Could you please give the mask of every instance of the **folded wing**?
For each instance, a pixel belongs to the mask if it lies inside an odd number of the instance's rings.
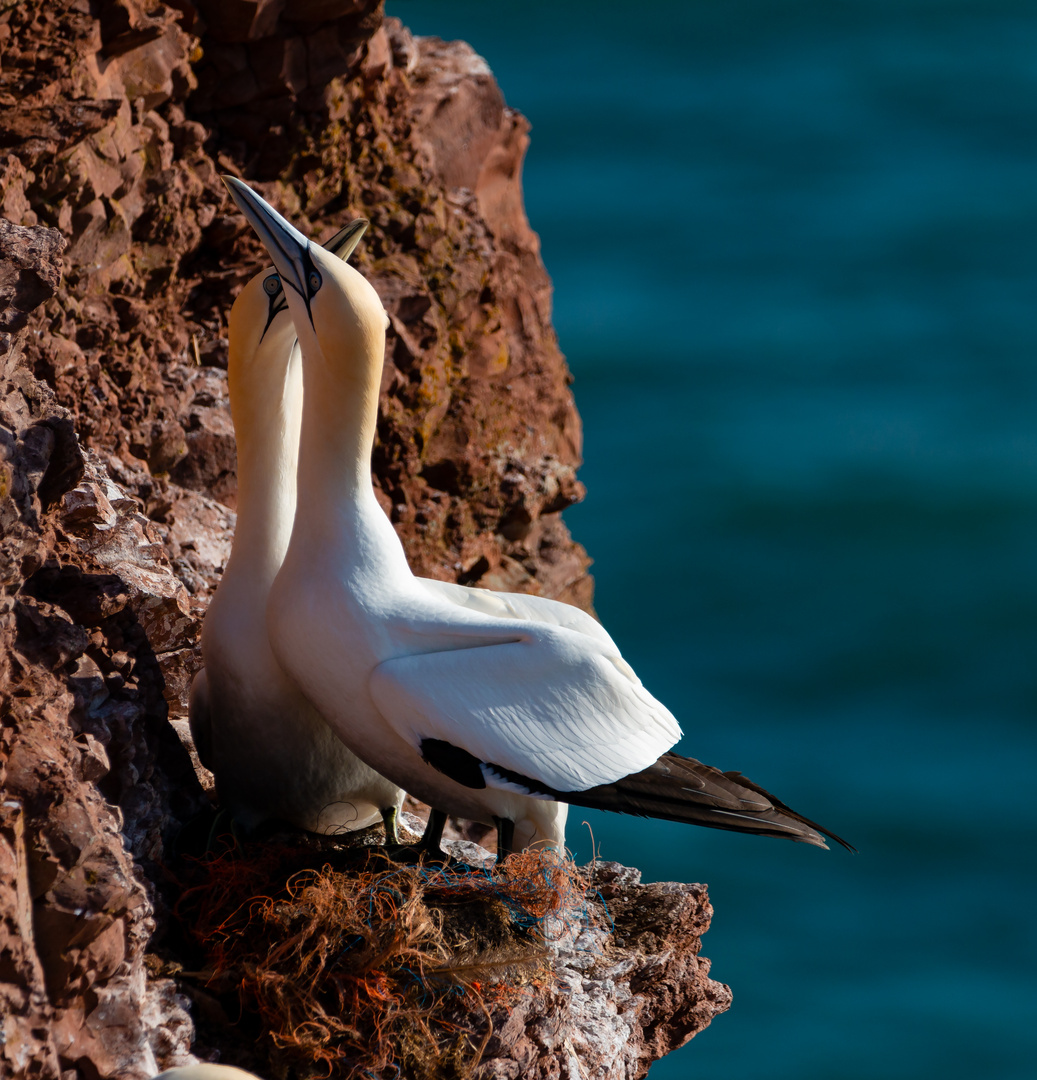
[[[469,787],[488,786],[548,795],[550,790],[573,791],[610,783],[651,765],[680,738],[680,728],[671,713],[646,690],[612,644],[562,626],[521,623],[510,636],[481,641],[473,647],[403,656],[383,662],[371,675],[370,693],[383,718],[428,760]]]
[[[592,616],[572,605],[544,597],[476,588],[430,579],[415,579],[429,592],[468,610],[501,618],[519,619],[567,628],[586,635],[618,653],[617,647],[603,626]]]

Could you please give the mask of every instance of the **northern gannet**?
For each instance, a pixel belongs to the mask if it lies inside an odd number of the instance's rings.
[[[289,548],[268,604],[268,630],[274,654],[344,742],[373,767],[440,811],[498,826],[500,853],[538,842],[563,846],[566,803],[779,837],[826,847],[822,833],[849,846],[736,773],[726,773],[668,752],[682,735],[674,716],[645,689],[606,631],[593,618],[568,605],[532,596],[484,591],[420,579],[411,574],[400,540],[373,495],[371,463],[388,317],[375,290],[357,271],[321,252],[242,182],[225,177],[234,200],[263,240],[280,274],[300,342],[306,390],[299,461],[298,509]]]
[[[298,444],[303,392],[301,362],[294,328],[277,272],[270,267],[252,278],[237,298],[230,313],[228,383],[238,457],[237,521],[231,556],[202,625],[203,668],[191,686],[190,725],[202,762],[214,773],[220,800],[237,822],[250,829],[266,819],[281,819],[314,832],[328,833],[365,827],[383,818],[388,842],[397,843],[395,821],[404,793],[351,753],[276,662],[267,638],[265,615],[269,591],[286,552],[295,511]],[[328,241],[329,258],[348,258],[368,223],[360,218]]]

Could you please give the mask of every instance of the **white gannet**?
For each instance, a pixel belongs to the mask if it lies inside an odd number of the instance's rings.
[[[415,578],[399,540],[373,494],[371,462],[388,317],[374,289],[357,271],[322,252],[240,181],[225,176],[231,194],[270,252],[281,278],[300,342],[306,388],[299,460],[298,508],[288,552],[269,596],[268,629],[274,654],[344,742],[373,767],[440,811],[498,826],[500,853],[536,842],[564,845],[564,802],[790,839],[826,847],[822,832],[843,844],[838,837],[804,818],[737,773],[726,773],[667,752],[682,735],[674,716],[645,689],[606,631],[590,616],[565,604],[531,596],[488,592]]]
[[[352,754],[284,673],[270,650],[265,619],[268,594],[287,548],[295,511],[297,458],[303,391],[301,363],[294,328],[277,272],[271,267],[252,278],[237,298],[230,313],[228,383],[238,457],[237,523],[228,565],[202,625],[203,668],[191,686],[190,725],[201,760],[215,775],[219,799],[237,822],[250,829],[267,819],[281,819],[314,832],[328,833],[365,827],[383,818],[388,842],[397,842],[395,820],[404,793]],[[329,258],[348,258],[368,223],[360,218],[328,241]]]

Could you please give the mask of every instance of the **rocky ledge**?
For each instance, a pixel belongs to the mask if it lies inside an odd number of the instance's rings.
[[[373,222],[358,259],[391,313],[375,465],[378,493],[420,574],[553,597],[589,607],[588,557],[570,537],[558,512],[579,499],[580,425],[551,325],[550,283],[522,206],[521,169],[529,125],[506,104],[485,63],[464,44],[414,38],[371,0],[169,0],[60,0],[5,6],[0,17],[0,699],[0,1075],[133,1080],[193,1059],[192,1046],[232,1062],[234,1047],[196,1041],[201,997],[176,980],[176,835],[210,803],[183,727],[201,617],[226,560],[234,524],[235,460],[226,389],[226,314],[237,291],[266,259],[223,193],[219,172],[240,174],[319,239],[359,214]],[[508,1012],[481,1050],[481,1075],[641,1077],[651,1062],[700,1031],[730,1000],[697,953],[711,913],[702,885],[638,885],[636,871],[597,864],[580,910],[588,913],[568,953],[559,945],[551,979]]]

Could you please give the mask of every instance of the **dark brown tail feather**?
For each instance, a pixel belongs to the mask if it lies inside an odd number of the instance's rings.
[[[715,828],[789,839],[827,848],[823,834],[853,853],[856,849],[837,835],[797,813],[738,772],[723,772],[693,759],[665,753],[653,766],[614,782],[581,791],[558,793],[559,798],[573,805],[694,824]]]

